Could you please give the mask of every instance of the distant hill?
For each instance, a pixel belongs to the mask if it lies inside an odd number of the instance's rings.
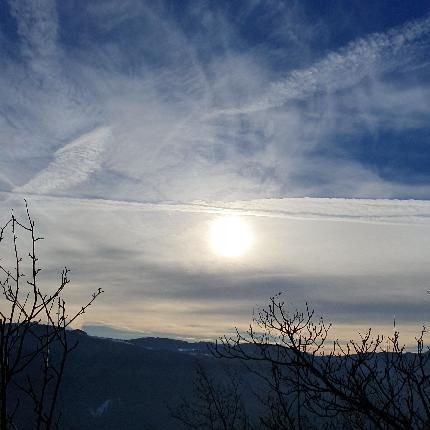
[[[198,342],[192,343],[181,340],[165,338],[155,337],[146,337],[142,338],[134,339],[127,341],[134,345],[148,349],[165,350],[179,352],[199,354],[207,354],[209,351],[209,346],[212,345],[208,342]]]
[[[214,372],[220,372],[225,363],[221,360],[214,358],[209,352],[207,342],[191,343],[179,340],[152,337],[126,340],[92,337],[79,329],[69,333],[70,340],[78,340],[79,344],[69,357],[63,382],[58,407],[62,414],[61,429],[68,430],[180,430],[182,425],[170,417],[168,407],[177,405],[183,396],[191,395],[196,360],[200,361]],[[19,417],[24,428],[31,428],[31,410]],[[228,361],[228,365],[235,367],[240,363]]]
[[[192,343],[181,340],[151,337],[126,340],[122,340],[90,336],[80,330],[69,331],[70,343],[78,340],[78,346],[71,354],[68,361],[57,408],[62,414],[60,430],[180,430],[184,427],[169,414],[169,406],[174,409],[184,397],[188,398],[192,396],[196,362],[201,363],[217,381],[225,380],[227,372],[233,373],[242,379],[242,397],[248,413],[255,418],[261,414],[263,408],[255,395],[256,391],[263,399],[266,393],[264,380],[245,369],[244,363],[239,360],[220,359],[213,356],[210,349],[212,344],[205,342]],[[27,403],[28,407],[17,416],[18,424],[17,428],[33,429],[32,406]],[[248,361],[246,365],[261,366],[257,373],[270,375],[273,369],[265,363]],[[258,349],[251,344],[243,345],[248,354],[258,354]],[[413,353],[404,353],[405,363],[413,357]],[[315,416],[314,425],[319,428],[320,419]],[[36,376],[40,370],[33,367],[30,371]],[[278,350],[273,346],[274,357]],[[378,360],[378,354],[371,359]],[[317,360],[327,360],[324,356]]]

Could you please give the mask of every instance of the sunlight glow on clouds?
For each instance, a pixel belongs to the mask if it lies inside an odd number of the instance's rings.
[[[21,208],[26,197],[45,236],[58,238],[44,244],[49,275],[66,263],[76,271],[76,285],[71,303],[78,303],[93,286],[104,285],[107,292],[90,323],[105,322],[113,303],[122,308],[120,326],[139,332],[143,330],[205,336],[247,320],[253,307],[278,290],[290,290],[297,302],[308,300],[345,325],[390,318],[393,308],[408,323],[424,316],[423,296],[430,280],[428,236],[430,213],[430,149],[428,143],[430,116],[430,8],[423,2],[407,3],[384,1],[345,6],[334,2],[320,9],[312,2],[195,2],[114,0],[107,2],[9,0],[0,4],[0,209]],[[252,228],[252,247],[239,258],[219,258],[207,245],[210,220],[227,214],[241,216]],[[183,314],[190,316],[188,325],[183,327]]]
[[[234,324],[246,327],[254,307],[264,304],[270,295],[284,291],[289,299],[298,306],[308,301],[330,320],[337,322],[340,328],[365,323],[391,324],[394,313],[399,324],[412,327],[427,321],[428,257],[430,253],[430,202],[366,201],[350,199],[287,199],[234,202],[234,210],[252,227],[255,243],[252,249],[239,258],[222,259],[208,250],[207,235],[214,218],[231,215],[233,209],[207,205],[147,204],[33,196],[31,210],[45,239],[39,246],[44,282],[52,284],[65,263],[71,268],[72,285],[70,303],[80,303],[91,289],[103,284],[106,293],[82,322],[87,324],[108,322],[108,315],[116,314],[115,327],[150,333],[178,333],[187,337],[211,337],[231,329]],[[22,208],[21,198],[17,195],[2,194],[2,207]]]

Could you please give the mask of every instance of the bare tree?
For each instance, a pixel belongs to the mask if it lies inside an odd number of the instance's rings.
[[[238,375],[231,370],[225,369],[223,380],[216,379],[212,376],[208,372],[201,363],[197,362],[195,366],[196,376],[194,380],[194,395],[192,399],[183,399],[179,406],[175,408],[170,408],[171,416],[177,419],[189,430],[251,430],[252,428],[244,407],[241,393],[240,380]]]
[[[9,243],[13,253],[9,262],[3,258],[0,262],[2,296],[0,312],[0,430],[17,429],[16,418],[23,414],[24,408],[32,404],[34,421],[31,428],[49,430],[58,428],[61,414],[57,412],[56,407],[67,358],[72,350],[77,346],[77,342],[70,339],[70,326],[94,301],[103,291],[99,288],[84,306],[70,316],[67,312],[63,293],[69,282],[69,269],[63,268],[59,285],[51,292],[44,291],[39,285],[39,276],[41,269],[38,264],[36,248],[38,243],[42,238],[37,235],[34,221],[31,217],[26,201],[26,221],[18,220],[13,213],[0,230],[0,243]],[[28,239],[30,249],[25,257],[20,249],[20,234]]]
[[[399,339],[399,332],[395,330],[391,337],[373,336],[371,329],[359,335],[359,340],[351,340],[344,344],[337,340],[329,341],[331,325],[316,317],[314,311],[307,306],[304,312],[296,310],[291,313],[280,295],[270,298],[269,306],[263,309],[254,317],[253,322],[245,333],[237,331],[235,337],[224,337],[215,345],[213,352],[218,357],[239,359],[248,364],[248,368],[267,382],[266,404],[268,412],[260,421],[268,429],[299,429],[312,428],[311,424],[316,422],[316,428],[405,429],[420,429],[429,428],[430,418],[430,354],[424,346],[425,327],[416,339],[416,351],[408,354]],[[262,362],[263,368],[255,365]]]

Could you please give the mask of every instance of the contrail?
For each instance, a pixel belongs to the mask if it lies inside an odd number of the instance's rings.
[[[284,79],[271,84],[267,92],[255,101],[241,106],[217,110],[208,115],[208,118],[219,115],[231,115],[255,112],[281,106],[289,100],[305,98],[312,94],[329,91],[335,91],[346,88],[358,83],[365,77],[375,72],[380,73],[387,72],[398,67],[414,54],[414,48],[419,48],[418,42],[430,34],[430,17],[410,22],[394,28],[384,33],[375,33],[350,43],[345,48],[331,53],[311,67],[305,69],[294,71]]]
[[[201,201],[185,202],[156,202],[158,203],[102,199],[88,199],[13,192],[0,192],[4,201],[16,200],[31,197],[31,201],[49,204],[60,204],[60,207],[69,207],[73,205],[85,206],[102,210],[154,212],[179,212],[221,215],[230,215],[308,220],[353,222],[387,224],[430,224],[430,201],[418,200],[359,199],[325,198],[295,198],[261,199],[245,201],[225,202],[205,202]]]

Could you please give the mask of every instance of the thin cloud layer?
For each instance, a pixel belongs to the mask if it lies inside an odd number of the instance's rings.
[[[99,128],[83,135],[56,151],[54,155],[55,159],[43,170],[40,172],[26,184],[15,189],[15,192],[29,194],[54,194],[58,192],[64,191],[84,181],[93,173],[101,168],[102,157],[104,148],[110,136],[109,128]]]
[[[56,238],[42,249],[47,285],[65,262],[75,270],[76,287],[71,293],[71,306],[78,305],[93,288],[103,285],[107,292],[88,325],[106,324],[115,306],[119,306],[117,326],[135,331],[207,337],[247,322],[252,307],[279,290],[291,291],[297,303],[309,299],[344,326],[360,323],[363,315],[378,324],[392,317],[392,306],[408,325],[423,314],[422,300],[428,281],[430,198],[429,150],[430,99],[430,9],[425,4],[401,5],[395,14],[389,2],[373,2],[318,8],[314,2],[195,2],[114,0],[107,2],[9,0],[0,4],[0,208],[7,213],[13,206],[18,214],[26,197],[44,236]],[[255,248],[240,261],[225,261],[211,252],[206,234],[212,219],[227,213],[239,214],[249,222],[255,234]],[[382,310],[379,317],[372,302]]]
[[[97,128],[109,128],[112,137],[104,149],[103,166],[83,174],[75,164],[76,176],[84,180],[67,189],[68,196],[145,201],[229,200],[280,197],[428,198],[428,152],[424,140],[430,117],[428,76],[429,67],[424,58],[429,46],[429,15],[410,17],[406,22],[361,34],[340,45],[318,50],[318,33],[329,34],[337,27],[329,20],[315,28],[304,18],[306,10],[284,7],[275,13],[262,3],[239,10],[234,7],[197,7],[187,3],[180,12],[166,4],[142,5],[134,2],[88,3],[79,8],[51,1],[41,2],[37,7],[31,2],[11,2],[5,5],[0,84],[1,108],[3,190],[19,189],[44,174],[66,142]],[[257,29],[255,40],[243,36],[255,23],[250,17],[257,12],[266,20],[271,20],[272,35],[282,47],[275,50]],[[283,59],[282,48],[290,56]]]
[[[410,61],[421,51],[429,48],[428,37],[430,30],[430,17],[408,23],[383,33],[376,33],[353,42],[337,52],[331,53],[308,69],[295,71],[285,79],[271,84],[269,91],[259,100],[239,108],[222,110],[217,114],[238,114],[268,109],[278,107],[289,101],[306,98],[319,93],[334,92],[355,86],[367,77],[392,71]]]
[[[428,224],[430,217],[430,201],[424,200],[343,199],[333,198],[299,198],[265,199],[224,202],[211,201],[213,202],[195,201],[187,204],[179,203],[143,203],[139,202],[96,199],[68,199],[41,197],[35,195],[31,197],[34,202],[49,202],[53,204],[68,204],[72,202],[83,207],[100,208],[100,210],[118,210],[144,212],[178,212],[204,214],[221,215],[231,214],[241,216],[296,219],[303,220],[361,222],[380,224]],[[6,201],[13,197],[18,204],[19,190],[12,194],[3,193],[3,197]],[[21,191],[21,198],[25,197],[26,193]]]
[[[268,297],[282,291],[292,306],[301,306],[307,301],[330,320],[342,327],[376,324],[390,326],[395,315],[398,322],[410,330],[426,321],[425,310],[429,278],[428,267],[430,223],[428,201],[372,201],[325,199],[298,199],[247,201],[216,207],[198,203],[192,205],[148,204],[47,197],[38,195],[32,198],[30,208],[40,232],[46,239],[38,245],[43,281],[47,288],[57,281],[59,272],[65,264],[71,268],[72,287],[69,292],[69,305],[74,306],[84,301],[90,292],[102,285],[106,293],[81,323],[90,325],[107,323],[109,316],[115,314],[114,326],[139,332],[175,334],[181,337],[208,338],[230,330],[235,324],[245,328],[251,317],[252,309],[265,304]],[[247,221],[254,235],[254,245],[246,255],[239,259],[227,260],[215,254],[209,244],[210,223],[213,219],[232,212],[239,214]],[[14,207],[16,215],[23,206],[18,194],[3,194],[1,208]],[[379,313],[374,307],[379,302]]]

